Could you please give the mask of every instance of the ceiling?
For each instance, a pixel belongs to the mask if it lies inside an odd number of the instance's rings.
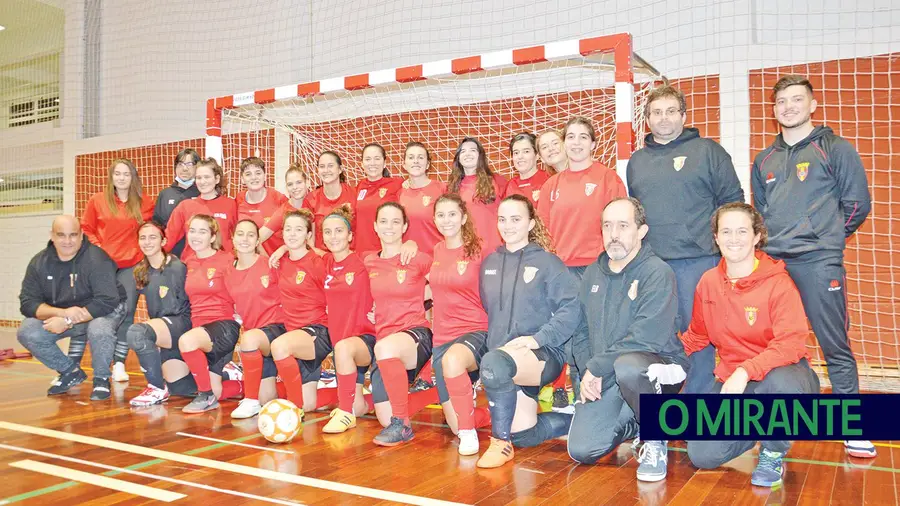
[[[4,26],[5,30],[0,31],[0,96],[25,86],[42,85],[50,81],[58,80],[58,68],[48,67],[47,55],[63,52],[64,44],[64,0],[0,0],[0,25]],[[30,61],[37,57],[42,57],[34,62]]]

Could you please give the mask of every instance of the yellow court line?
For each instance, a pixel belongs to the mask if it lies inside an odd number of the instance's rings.
[[[463,503],[458,503],[399,493],[296,475],[198,457],[103,439],[7,422],[0,420],[0,429],[8,430],[68,441],[160,459],[256,477],[347,494],[361,496],[385,501],[422,506],[459,506]]]
[[[27,459],[10,463],[9,466],[65,479],[93,485],[150,499],[167,502],[172,502],[188,496],[182,494],[133,483],[108,477],[75,470],[60,466],[38,462]]]
[[[900,444],[885,443],[873,442],[872,444],[877,447],[898,448],[900,448]],[[843,441],[831,440],[825,442],[838,443],[843,444]]]

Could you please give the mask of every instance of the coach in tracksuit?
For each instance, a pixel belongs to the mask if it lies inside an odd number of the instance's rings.
[[[639,199],[646,211],[649,230],[647,239],[655,254],[670,265],[675,273],[678,304],[676,329],[683,333],[689,326],[696,287],[703,273],[717,265],[720,257],[709,233],[710,219],[717,208],[726,203],[744,201],[744,194],[730,156],[721,145],[712,140],[701,137],[697,128],[684,128],[686,117],[686,105],[684,93],[668,84],[652,89],[646,100],[645,113],[651,133],[645,137],[645,147],[634,153],[628,163],[626,179],[629,195]],[[699,367],[691,367],[685,388],[686,392],[707,391],[715,379],[712,373],[715,363],[715,349],[711,346],[690,357],[692,364],[697,363]]]
[[[194,183],[195,167],[201,158],[198,152],[189,148],[181,150],[176,156],[174,164],[175,180],[170,187],[163,189],[157,198],[152,219],[165,227],[168,223],[171,214],[181,201],[199,196],[199,191]],[[185,246],[185,238],[181,238],[170,252],[179,258]]]
[[[811,84],[803,76],[784,76],[774,85],[775,115],[782,129],[772,145],[757,155],[751,173],[754,205],[763,216],[769,231],[769,241],[765,251],[774,258],[783,260],[800,293],[805,310],[825,358],[834,393],[855,394],[859,392],[857,364],[848,339],[849,320],[843,260],[845,242],[865,220],[871,209],[871,200],[864,168],[859,155],[852,145],[825,126],[813,127],[811,117],[817,106]],[[847,442],[847,449],[853,456],[875,457],[875,447],[867,441]]]
[[[605,251],[585,272],[579,295],[588,329],[587,338],[578,338],[586,333],[576,333],[572,343],[575,360],[582,374],[581,399],[577,404],[568,439],[568,452],[573,459],[581,463],[591,464],[612,451],[622,442],[637,435],[640,422],[639,395],[678,391],[686,377],[687,359],[682,345],[675,331],[677,304],[675,278],[672,268],[654,254],[651,246],[641,243],[648,232],[644,211],[639,201],[633,198],[620,198],[609,203],[602,214]],[[667,454],[666,441],[646,441],[639,453],[638,480],[658,481],[666,478]]]

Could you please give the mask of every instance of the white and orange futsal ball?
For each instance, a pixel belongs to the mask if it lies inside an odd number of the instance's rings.
[[[284,399],[274,399],[263,406],[258,416],[258,429],[265,439],[274,443],[288,443],[302,430],[302,411],[293,403]]]

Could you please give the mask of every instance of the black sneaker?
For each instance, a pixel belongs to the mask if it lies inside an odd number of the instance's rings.
[[[93,383],[94,387],[89,400],[95,401],[106,400],[110,398],[110,380],[107,378],[94,378]]]
[[[557,412],[570,414],[574,414],[574,405],[570,404],[568,392],[565,388],[559,388],[554,390],[553,394],[552,411]]]
[[[62,374],[56,379],[47,392],[50,396],[62,394],[68,392],[71,388],[84,382],[87,378],[86,373],[80,368],[75,368],[73,371]]]
[[[413,385],[409,388],[409,393],[413,393],[428,390],[434,387],[434,384],[426,380],[421,378],[417,378]]]

